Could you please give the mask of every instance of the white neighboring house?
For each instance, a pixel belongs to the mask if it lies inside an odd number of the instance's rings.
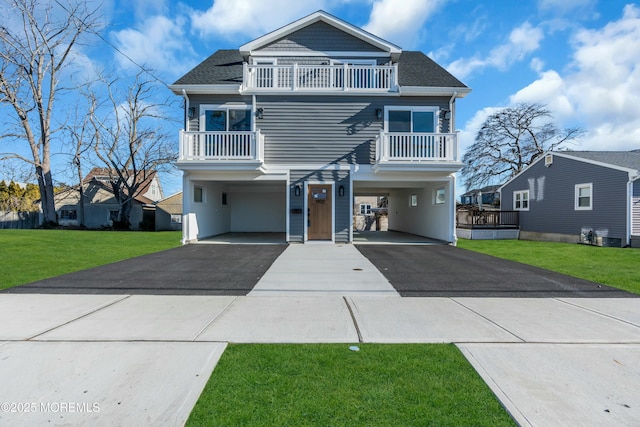
[[[180,133],[180,149],[177,167],[183,171],[183,243],[231,232],[278,232],[289,242],[325,241],[350,243],[353,239],[353,199],[359,195],[388,194],[389,229],[455,243],[455,173],[462,168],[455,125],[456,102],[471,90],[421,51],[408,51],[320,10],[234,49],[219,50],[175,82],[170,88],[185,100],[185,128]]]

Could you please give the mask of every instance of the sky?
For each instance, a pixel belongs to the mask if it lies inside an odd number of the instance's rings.
[[[617,0],[235,0],[103,0],[100,7],[105,26],[101,34],[103,38],[82,46],[77,54],[78,67],[113,67],[121,75],[135,75],[141,65],[154,70],[154,75],[165,84],[172,83],[218,49],[233,49],[257,37],[321,9],[405,49],[423,51],[472,89],[472,93],[457,101],[456,127],[460,136],[461,157],[472,143],[479,127],[489,115],[501,108],[523,103],[540,103],[547,106],[559,128],[578,126],[587,132],[569,149],[578,150],[625,150],[640,149],[640,2]],[[176,175],[163,180],[165,195],[180,191],[181,179]],[[175,116],[182,117],[177,107]]]

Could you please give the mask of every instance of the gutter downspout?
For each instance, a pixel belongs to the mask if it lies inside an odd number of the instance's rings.
[[[627,201],[626,218],[627,216],[626,227],[625,246],[631,246],[631,238],[633,219],[633,206],[632,202],[633,198],[633,177],[629,176],[629,180],[627,183]]]
[[[449,101],[449,110],[450,114],[449,127],[449,133],[453,133],[455,128],[455,116],[453,108],[454,108],[454,101],[457,96],[458,92],[454,91]]]
[[[185,89],[182,89],[182,95],[185,100],[184,119],[184,129],[185,131],[189,131],[188,127],[188,113],[190,106],[190,101]]]

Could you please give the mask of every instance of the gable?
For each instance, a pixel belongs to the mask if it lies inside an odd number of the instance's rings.
[[[318,51],[322,52],[333,51],[366,52],[379,52],[383,54],[383,50],[373,45],[355,37],[322,21],[318,21],[308,26],[287,35],[256,50],[263,51],[271,51],[275,52],[284,51],[296,51],[303,52]]]

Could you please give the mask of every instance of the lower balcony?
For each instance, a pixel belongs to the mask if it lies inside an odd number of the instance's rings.
[[[209,164],[221,163],[230,165],[237,164],[262,165],[264,156],[264,138],[259,131],[215,132],[208,131],[196,132],[181,131],[178,163],[199,162],[205,162]]]
[[[428,166],[455,171],[461,168],[462,164],[459,159],[457,134],[453,133],[448,134],[438,133],[411,133],[381,132],[376,140],[376,164],[374,168],[381,169],[385,168],[422,169]]]

